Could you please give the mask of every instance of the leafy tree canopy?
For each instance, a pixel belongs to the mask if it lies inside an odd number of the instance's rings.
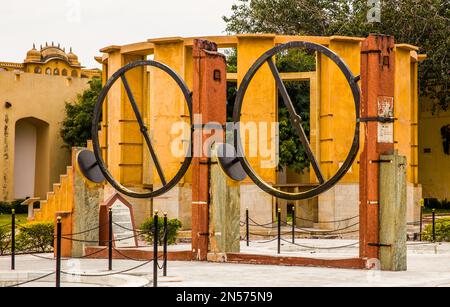
[[[370,8],[365,0],[238,0],[233,6],[231,16],[224,17],[227,32],[231,34],[256,33],[273,33],[283,35],[302,35],[325,36],[337,35],[366,37],[371,33],[381,33],[395,36],[397,42],[406,43],[418,46],[421,53],[428,54],[428,59],[421,64],[419,72],[421,94],[436,99],[436,108],[448,109],[449,103],[448,87],[450,64],[450,2],[446,0],[381,0],[381,23],[368,23],[367,16]],[[280,133],[280,167],[287,166],[296,171],[301,171],[309,166],[309,161],[290,123],[287,111],[282,105],[279,111]],[[309,134],[309,86],[301,83],[286,82],[287,89],[298,112],[303,117],[305,133]],[[277,65],[280,71],[306,71],[315,69],[314,57],[304,52],[300,51],[281,55],[277,60]]]
[[[363,0],[239,0],[232,8],[232,15],[224,18],[229,33],[271,33],[291,35],[318,35],[323,36],[338,35],[366,37],[371,33],[381,33],[395,36],[397,42],[408,43],[420,47],[420,52],[428,54],[428,59],[421,65],[419,74],[421,94],[436,98],[437,106],[447,110],[450,102],[448,91],[450,64],[450,1],[446,0],[381,0],[381,23],[370,23],[366,20],[369,9],[368,2]]]
[[[62,124],[60,134],[64,142],[68,148],[79,146],[82,147],[86,146],[88,141],[91,137],[92,118],[95,105],[98,97],[102,88],[102,81],[98,78],[93,78],[89,83],[89,89],[85,90],[82,94],[78,95],[75,103],[70,103],[66,102],[65,111],[66,109],[66,116]]]

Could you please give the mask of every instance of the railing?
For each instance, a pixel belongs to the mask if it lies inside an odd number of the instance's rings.
[[[11,224],[0,226],[2,228],[11,227],[11,254],[5,255],[11,257],[11,270],[16,270],[16,256],[21,255],[28,255],[50,261],[55,261],[55,271],[49,273],[36,278],[15,284],[8,287],[17,287],[42,280],[55,275],[55,287],[61,287],[61,275],[68,275],[74,277],[100,277],[117,275],[127,273],[153,263],[153,287],[157,287],[158,283],[158,270],[163,270],[163,276],[167,276],[168,262],[168,222],[167,215],[164,215],[164,222],[163,231],[160,237],[158,222],[159,218],[157,214],[154,215],[153,236],[153,259],[147,261],[133,258],[124,254],[119,250],[114,247],[113,243],[139,237],[146,233],[142,231],[128,229],[114,222],[112,218],[112,213],[110,210],[108,223],[109,229],[109,239],[102,243],[107,243],[107,247],[81,257],[62,258],[62,244],[63,240],[86,243],[101,243],[103,242],[77,239],[77,236],[95,231],[106,225],[98,226],[78,233],[62,234],[62,221],[61,217],[57,217],[56,230],[56,235],[54,238],[56,242],[54,258],[43,256],[47,252],[30,252],[39,246],[29,248],[29,252],[26,252],[16,253],[16,229],[20,229],[24,227],[16,224],[14,209],[11,216]],[[62,261],[77,259],[86,259],[106,251],[108,251],[108,270],[112,273],[92,274],[79,274],[62,270],[61,265]],[[128,260],[142,262],[138,265],[124,270],[113,272],[113,251],[122,257]],[[117,239],[113,239],[112,231],[113,225],[132,231],[135,235],[125,238]],[[159,242],[161,238],[163,241],[163,254],[158,257]],[[158,263],[162,257],[162,266]]]

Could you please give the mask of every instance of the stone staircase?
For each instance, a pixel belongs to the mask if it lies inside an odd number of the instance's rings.
[[[60,176],[60,182],[53,184],[53,191],[47,193],[47,199],[40,202],[40,209],[34,209],[34,217],[30,220],[37,222],[54,222],[56,217],[56,212],[72,212],[73,208],[73,166],[68,166],[66,170],[66,174]]]

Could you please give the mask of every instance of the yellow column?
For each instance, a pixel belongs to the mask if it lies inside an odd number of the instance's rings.
[[[142,138],[136,118],[125,90],[119,78],[110,90],[107,99],[107,106],[104,110],[107,121],[107,130],[106,134],[108,150],[107,159],[109,169],[114,178],[127,186],[142,186]],[[126,75],[136,102],[142,114],[145,97],[145,80],[146,76],[144,67],[140,67],[127,72]],[[120,48],[116,48],[112,47],[105,51],[109,53],[108,60],[108,79],[119,69],[130,62],[143,59],[143,56],[129,55],[124,55],[120,53]]]
[[[259,147],[257,141],[265,147],[270,143],[271,134],[271,124],[277,121],[277,98],[275,80],[267,64],[265,64],[254,77],[246,93],[242,109],[241,124],[244,125],[251,123],[258,125],[261,123],[268,125],[267,135],[260,135],[259,130],[254,131],[258,135],[257,139],[250,140],[248,134],[245,141],[246,151],[247,158],[249,155],[249,146],[254,149]],[[275,46],[275,35],[240,35],[238,38],[237,53],[238,61],[238,87],[247,72],[257,59],[264,53]],[[269,162],[267,157],[262,157],[258,149],[255,157],[248,159],[255,171],[267,182],[273,184],[277,183],[276,174],[276,168],[266,168],[260,167],[265,163]],[[267,148],[271,150],[275,150],[275,148]],[[246,182],[252,182],[248,178]]]
[[[330,178],[335,174],[347,157],[353,141],[355,125],[355,106],[353,96],[350,88],[343,74],[337,65],[326,57],[319,54],[318,61],[318,74],[320,90],[320,160],[323,173],[326,179]],[[360,39],[355,39],[331,38],[329,48],[339,55],[347,64],[355,76],[359,75],[360,71]],[[347,175],[343,178],[342,182],[358,182],[359,178],[359,166],[355,163]],[[315,174],[311,171],[311,178],[312,182],[317,182]]]
[[[105,123],[108,126],[106,134],[108,150],[107,161],[108,168],[112,176],[117,180],[121,178],[120,165],[121,160],[119,147],[120,139],[121,101],[122,91],[122,87],[119,82],[116,82],[108,93],[107,100],[107,108],[107,114],[103,114]],[[122,67],[122,57],[120,51],[120,47],[112,47],[101,51],[108,53],[108,73],[107,78],[109,79],[116,71]],[[104,84],[107,80],[103,80]]]
[[[139,125],[129,99],[123,87],[122,88],[122,116],[120,121],[121,129],[121,140],[119,144],[121,152],[121,181],[124,185],[131,186],[138,186],[142,185],[142,179],[143,175],[142,171],[143,159],[143,137],[140,131]],[[145,94],[146,84],[146,67],[139,67],[131,70],[126,73],[126,77],[131,88],[132,92],[140,111],[142,117],[144,117],[144,108],[146,93]],[[141,55],[123,55],[123,65],[136,61],[145,59]]]
[[[185,99],[181,91],[178,86],[168,74],[156,68],[150,69],[150,129],[155,149],[167,181],[170,181],[176,174],[180,168],[184,157],[178,157],[174,156],[171,150],[172,143],[180,134],[171,134],[173,124],[184,121],[188,113]],[[149,41],[155,44],[154,51],[154,60],[167,65],[181,76],[185,76],[185,52],[184,41],[178,37],[173,39],[159,40],[155,40]],[[155,169],[153,170],[154,185],[160,185],[161,181]]]
[[[395,107],[394,106],[396,120],[394,126],[394,133],[395,149],[399,151],[399,155],[406,156],[408,165],[407,170],[407,183],[413,183],[412,160],[412,153],[411,146],[413,141],[412,138],[412,120],[413,114],[412,110],[411,67],[410,49],[404,48],[396,47],[396,72],[395,95],[394,99]]]

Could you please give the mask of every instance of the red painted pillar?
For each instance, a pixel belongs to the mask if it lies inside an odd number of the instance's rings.
[[[394,136],[393,132],[395,66],[394,37],[382,35],[370,35],[362,44],[361,67],[361,85],[362,89],[361,108],[361,121],[365,124],[364,147],[360,160],[360,256],[369,259],[379,259],[379,244],[384,242],[379,242],[379,211],[380,207],[379,200],[379,173],[380,155],[394,153]],[[379,118],[390,118],[393,122],[386,123]]]
[[[217,46],[215,43],[203,40],[195,40],[193,47],[194,68],[193,97],[193,110],[194,116],[197,120],[194,120],[196,130],[194,134],[194,156],[192,165],[192,249],[198,260],[205,261],[207,258],[209,238],[209,161],[208,152],[204,152],[203,146],[212,133],[216,133],[218,131],[206,131],[198,127],[198,118],[200,115],[203,125],[214,122],[224,126],[226,121],[226,95],[227,91],[226,84],[226,60],[225,56],[217,52]]]

